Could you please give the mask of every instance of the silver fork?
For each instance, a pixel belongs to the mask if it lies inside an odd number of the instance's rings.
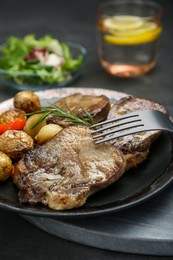
[[[90,127],[93,137],[95,144],[97,144],[112,140],[121,137],[141,132],[148,131],[152,131],[161,130],[173,133],[173,124],[171,121],[168,116],[167,116],[163,113],[157,110],[139,110],[134,112],[133,112],[120,116],[95,124]]]

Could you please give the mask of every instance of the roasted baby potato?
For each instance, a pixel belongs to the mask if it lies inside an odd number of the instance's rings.
[[[18,130],[7,130],[1,135],[0,136],[0,151],[1,151],[8,155],[13,161],[17,161],[21,159],[26,152],[33,148],[34,144],[34,142],[32,138],[26,133],[22,131]]]
[[[19,91],[14,97],[14,107],[23,110],[27,113],[33,112],[38,110],[40,107],[41,106],[39,98],[34,92],[30,91]]]
[[[35,141],[36,140],[38,144],[42,144],[49,140],[50,139],[63,129],[61,126],[54,124],[50,124],[43,126],[35,137]]]
[[[8,179],[11,174],[13,167],[11,159],[4,153],[0,151],[0,181],[4,181]]]
[[[25,111],[24,111],[20,109],[10,109],[4,112],[0,115],[0,124],[2,124],[9,123],[14,121],[18,118],[23,118],[25,115]]]

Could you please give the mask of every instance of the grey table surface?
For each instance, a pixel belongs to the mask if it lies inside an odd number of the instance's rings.
[[[171,0],[162,0],[158,1],[163,5],[165,10],[164,23],[164,30],[160,40],[157,66],[151,73],[134,79],[120,79],[111,77],[102,70],[98,61],[96,43],[95,20],[95,11],[97,6],[102,0],[92,0],[84,1],[76,0],[72,1],[62,0],[53,1],[53,0],[46,1],[32,0],[28,1],[16,0],[12,1],[6,0],[1,0],[0,5],[0,41],[3,42],[7,37],[12,35],[23,36],[29,33],[33,33],[39,36],[46,34],[51,34],[55,37],[80,43],[87,48],[87,59],[83,74],[72,86],[79,87],[103,88],[115,90],[147,98],[154,99],[163,104],[173,113],[173,97],[172,93],[173,85],[173,26],[172,14],[173,4]],[[101,259],[163,259],[170,258],[165,256],[147,255],[136,253],[127,253],[126,248],[121,252],[101,248],[97,248],[78,243],[81,241],[73,241],[50,234],[42,230],[31,224],[20,216],[14,213],[0,209],[0,259]],[[173,212],[172,210],[164,210],[172,207],[172,187],[170,187],[155,198],[149,201],[144,204],[129,210],[128,216],[131,216],[131,223],[140,221],[147,224],[146,231],[153,233],[149,227],[155,217],[154,210],[151,216],[144,220],[142,215],[149,207],[154,208],[156,204],[161,206],[161,212],[160,219],[156,219],[157,223],[165,229],[172,229],[171,221]],[[65,222],[59,222],[59,227],[64,225],[64,229],[71,229],[77,227],[86,230],[101,231],[106,222],[110,222],[110,217],[104,217],[99,220],[98,226],[92,227],[92,221],[82,220],[71,225]],[[0,102],[12,97],[17,92],[5,86],[0,85]],[[173,246],[172,238],[168,234],[164,233],[162,242],[165,242],[165,249],[172,250]],[[115,217],[116,221],[128,225],[127,221],[123,219],[123,213],[118,213]],[[158,236],[162,236],[159,232],[159,225],[158,228]],[[165,206],[165,197],[167,203]],[[172,260],[173,256],[169,256]],[[159,242],[157,246],[159,248]]]

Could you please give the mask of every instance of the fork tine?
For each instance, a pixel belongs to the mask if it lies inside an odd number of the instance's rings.
[[[114,122],[122,120],[133,117],[139,117],[139,115],[135,112],[130,112],[130,113],[115,117],[99,123],[93,125],[89,127],[91,128],[91,129],[99,126],[103,126],[102,125]]]
[[[105,138],[103,138],[99,140],[94,142],[96,144],[98,144],[113,140],[114,139],[115,139],[125,136],[137,133],[138,132],[149,131],[147,130],[151,131],[155,131],[157,129],[152,130],[149,128],[140,127],[142,128],[140,129],[133,128],[131,129],[126,129],[129,131],[119,132],[117,134],[113,134],[112,136]]]
[[[129,122],[131,123],[127,125],[129,126],[124,125],[126,126],[122,125],[121,127],[116,127],[116,130],[115,128],[110,131],[105,131],[99,134],[93,136],[93,139],[95,139],[106,136],[106,135],[110,135],[111,134],[116,133],[127,130],[135,128],[136,130],[138,127],[142,127],[144,125],[140,122],[139,121],[135,122],[131,122],[133,123]],[[96,133],[92,132],[90,133],[94,134]],[[103,130],[101,129],[100,129],[101,131]],[[111,127],[113,127],[112,125]]]
[[[118,117],[114,119],[108,120],[93,126],[92,129],[96,126],[101,126],[108,123],[115,122],[105,127],[101,127],[99,130],[97,129],[94,131],[91,130],[91,134],[94,134],[100,132],[102,132],[101,133],[94,136],[93,137],[95,144],[97,144],[109,141],[118,138],[125,136],[147,131],[154,131],[161,130],[173,133],[173,124],[171,119],[162,112],[157,110],[138,110],[138,111],[126,114],[126,115]],[[110,131],[104,131],[110,129],[108,128],[114,128]]]
[[[141,122],[141,120],[139,117],[137,120],[135,116],[133,120],[132,118],[134,117],[129,117],[131,118],[126,118],[122,120],[118,120],[118,122],[116,119],[115,123],[110,124],[107,126],[99,128],[95,130],[91,130],[93,131],[90,133],[95,134],[96,134],[96,133],[105,131],[105,130],[117,127],[119,130],[121,126],[129,124],[127,125],[129,125],[133,127],[133,125],[130,125],[136,122]]]

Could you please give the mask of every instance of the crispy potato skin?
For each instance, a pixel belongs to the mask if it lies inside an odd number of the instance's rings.
[[[11,159],[4,153],[0,151],[0,181],[4,181],[8,179],[10,177],[13,167]]]
[[[14,121],[19,118],[23,118],[25,115],[25,111],[24,111],[20,109],[10,109],[4,112],[0,115],[0,124],[10,123]]]
[[[8,155],[13,161],[17,161],[21,159],[26,152],[27,152],[34,147],[34,142],[32,138],[26,133],[22,131],[16,130],[8,130],[1,135],[0,136],[0,151],[1,151]]]
[[[25,111],[27,113],[33,112],[38,110],[40,107],[41,106],[39,98],[34,92],[30,91],[19,91],[14,97],[14,107]]]

